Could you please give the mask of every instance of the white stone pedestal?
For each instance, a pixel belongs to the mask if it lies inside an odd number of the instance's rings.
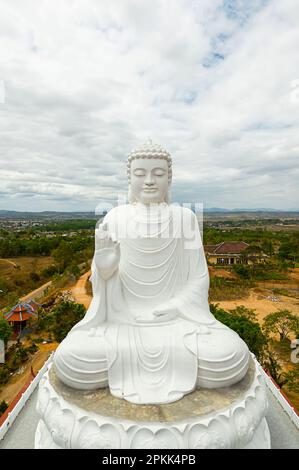
[[[234,386],[215,390],[201,389],[185,396],[179,401],[165,405],[136,405],[112,396],[107,388],[89,392],[74,390],[62,384],[56,376],[54,366],[43,377],[40,383],[37,408],[41,417],[36,431],[35,448],[104,449],[161,449],[166,448],[170,449],[261,448],[270,448],[270,436],[265,417],[267,409],[267,400],[262,377],[254,360],[252,360],[247,374],[244,379]]]

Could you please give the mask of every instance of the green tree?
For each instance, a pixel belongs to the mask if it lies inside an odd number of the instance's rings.
[[[80,270],[77,264],[76,263],[72,263],[67,269],[68,273],[70,273],[72,275],[77,279],[80,275]]]
[[[8,403],[7,405],[6,401],[2,400],[0,403],[0,416],[5,412],[8,407]]]
[[[274,253],[274,246],[271,240],[264,240],[261,245],[262,249],[267,255],[272,256]]]
[[[278,334],[281,342],[288,338],[290,333],[296,333],[299,329],[299,318],[288,310],[278,310],[277,312],[269,313],[265,318],[263,324],[263,331],[270,337],[273,335]]]
[[[23,363],[27,361],[29,354],[28,349],[23,346],[21,342],[17,342],[10,347],[7,353],[7,358],[6,365],[8,368],[10,372],[12,372],[18,369]]]
[[[58,249],[53,250],[52,255],[54,258],[60,269],[60,272],[63,272],[66,268],[69,265],[73,262],[74,254],[70,244],[64,240],[62,240],[59,245]]]
[[[254,309],[249,309],[242,305],[238,306],[234,309],[228,311],[232,314],[241,317],[245,317],[250,320],[252,321],[256,321],[257,319],[256,314]]]
[[[52,311],[54,322],[53,321],[52,331],[54,335],[56,341],[61,342],[65,337],[74,325],[80,321],[84,316],[86,311],[84,306],[75,302],[67,300],[68,301],[62,300]]]
[[[298,394],[299,394],[299,364],[297,364],[294,369],[284,374],[286,387],[287,387],[289,391],[292,391]]]
[[[38,308],[37,313],[38,317],[37,318],[37,331],[40,331],[45,330],[49,332],[52,330],[55,320],[55,319],[52,313],[47,311],[42,308]]]
[[[212,312],[216,319],[238,333],[240,337],[244,340],[248,347],[251,352],[254,353],[258,360],[262,357],[264,348],[266,345],[266,338],[261,329],[260,325],[256,322],[249,318],[248,315],[252,315],[252,311],[251,313],[246,312],[242,316],[242,311],[235,309],[236,311],[228,312],[218,307],[218,305],[212,304],[210,306]]]
[[[291,238],[281,243],[278,253],[278,256],[282,259],[286,259],[295,262],[298,260],[299,256],[299,233],[294,233]]]
[[[4,341],[5,345],[10,338],[12,334],[12,328],[9,324],[4,318],[0,318],[0,339]]]
[[[286,382],[282,369],[278,354],[268,347],[270,346],[268,345],[264,349],[263,353],[260,358],[260,362],[263,368],[268,371],[271,376],[277,384],[281,387],[283,387]]]

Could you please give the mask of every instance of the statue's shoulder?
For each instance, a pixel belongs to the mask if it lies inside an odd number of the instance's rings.
[[[115,208],[110,209],[110,211],[105,215],[104,222],[107,223],[111,222],[119,218],[120,217],[125,217],[130,213],[132,209],[130,204],[122,204],[124,205],[120,205],[113,207]]]
[[[188,217],[192,219],[196,219],[196,215],[195,214],[190,208],[176,204],[172,204],[169,206],[173,215],[180,217]]]

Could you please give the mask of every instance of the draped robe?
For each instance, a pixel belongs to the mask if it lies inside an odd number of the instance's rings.
[[[109,233],[120,242],[121,259],[118,268],[107,282],[102,279],[96,264],[96,251],[92,263],[92,273],[93,299],[84,319],[71,330],[88,330],[90,336],[96,336],[105,343],[108,366],[108,376],[110,391],[114,395],[134,403],[165,403],[175,401],[195,389],[198,368],[197,355],[197,345],[198,335],[210,333],[209,328],[224,328],[210,313],[208,302],[209,276],[196,216],[191,210],[174,205],[158,204],[150,208],[139,203],[115,207],[105,216],[104,223],[107,223]],[[159,322],[153,312],[162,307],[167,307],[175,313],[173,318],[159,316]]]

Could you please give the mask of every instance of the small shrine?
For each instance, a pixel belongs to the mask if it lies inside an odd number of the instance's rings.
[[[9,324],[13,326],[14,334],[16,335],[20,334],[22,330],[26,327],[27,321],[31,318],[37,318],[37,310],[41,305],[33,300],[32,299],[27,302],[20,302],[13,307],[10,311],[4,314],[4,318],[8,321]]]

